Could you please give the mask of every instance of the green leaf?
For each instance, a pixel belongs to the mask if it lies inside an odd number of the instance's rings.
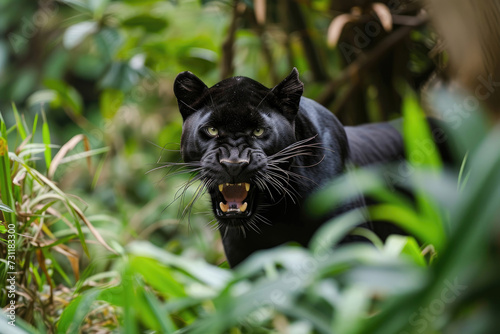
[[[413,237],[409,236],[394,235],[390,235],[386,241],[384,248],[384,252],[388,254],[392,254],[394,256],[398,256],[401,254],[403,254],[410,258],[417,264],[426,268],[427,264],[420,248],[417,242]]]
[[[116,306],[123,307],[125,306],[124,291],[123,287],[121,286],[115,286],[107,288],[101,290],[101,292],[98,299],[109,303]]]
[[[123,306],[124,322],[124,334],[137,334],[138,332],[137,315],[139,310],[137,308],[140,306],[138,302],[138,297],[134,289],[134,282],[136,279],[135,274],[127,263],[122,274],[122,280],[124,307]]]
[[[102,117],[108,119],[112,119],[122,104],[124,99],[124,94],[122,91],[114,89],[106,89],[101,93],[100,100],[100,106]]]
[[[158,262],[146,257],[131,256],[130,263],[131,269],[143,276],[146,282],[166,296],[179,298],[187,296],[183,286],[173,277],[169,268]]]
[[[64,47],[68,49],[72,49],[79,45],[89,36],[94,33],[98,31],[98,23],[94,21],[84,21],[69,27],[65,32],[63,36],[63,43]]]
[[[152,33],[158,32],[164,29],[168,26],[168,22],[163,18],[155,17],[151,15],[147,14],[141,14],[128,18],[122,22],[123,27],[133,28],[140,27],[144,28],[147,32]]]
[[[20,116],[16,106],[14,103],[12,103],[12,107],[16,121],[18,132],[23,140],[25,140],[27,136],[27,134]]]
[[[174,322],[170,318],[168,315],[161,312],[162,308],[160,303],[154,295],[148,291],[144,291],[144,296],[149,307],[156,319],[161,329],[161,333],[174,333],[177,329]]]
[[[57,96],[57,92],[53,90],[49,89],[44,89],[46,90],[39,90],[33,93],[27,100],[27,105],[30,107],[37,105],[44,105],[52,102],[56,100]]]
[[[59,107],[59,106],[68,108],[77,115],[81,114],[83,107],[83,102],[82,98],[78,92],[75,88],[70,86],[64,82],[59,80],[52,79],[48,79],[44,81],[44,85],[48,88],[54,90],[57,94],[58,99],[51,102],[55,107]]]
[[[87,0],[89,7],[93,12],[94,13],[94,17],[98,20],[102,18],[104,12],[110,1],[111,0]]]
[[[369,294],[363,289],[357,286],[351,286],[343,291],[339,307],[336,308],[336,312],[333,319],[331,332],[335,333],[350,334],[358,333],[362,321],[366,315],[369,305]]]
[[[43,114],[42,134],[44,145],[45,143],[45,150],[44,154],[46,166],[47,170],[49,170],[51,165],[52,157],[51,142],[49,126],[44,113]]]
[[[343,214],[322,225],[314,235],[310,243],[313,254],[322,253],[329,250],[340,241],[352,230],[357,226],[369,220],[365,210],[359,209],[357,210],[353,210]]]
[[[403,123],[404,139],[407,158],[412,168],[427,169],[438,172],[442,171],[442,163],[439,152],[435,144],[423,111],[420,107],[414,94],[408,92],[404,101],[403,110],[404,118]],[[445,237],[442,220],[438,209],[435,205],[422,190],[417,183],[415,186],[415,197],[417,204],[419,214],[430,224],[427,225],[434,225],[434,229],[436,234],[435,242],[439,241],[439,245],[434,244],[438,251],[444,240],[440,239]]]
[[[404,139],[406,151],[407,159],[413,167],[431,168],[435,170],[440,170],[442,167],[442,162],[437,148],[435,144],[423,111],[419,105],[415,95],[412,93],[407,93],[404,100],[403,107],[403,116],[404,114],[403,125]]]
[[[94,39],[99,53],[99,58],[96,58],[101,61],[102,65],[107,67],[114,58],[120,47],[124,43],[124,38],[117,29],[107,27],[103,27],[99,32],[94,35]],[[104,63],[102,60],[103,56],[106,60]],[[104,71],[104,68],[99,68],[100,71]]]
[[[33,123],[32,132],[32,142],[34,142],[34,138],[36,133],[37,126],[39,114],[37,113],[35,116]]]
[[[407,208],[388,204],[380,204],[369,207],[370,216],[375,221],[389,221],[397,225],[412,235],[423,241],[434,245],[436,249],[442,249],[446,240],[442,226],[434,221],[421,218],[419,213]]]
[[[0,210],[6,212],[11,213],[16,212],[13,209],[6,205],[2,203],[0,203]]]
[[[7,208],[15,208],[14,196],[12,187],[13,187],[11,180],[11,165],[9,157],[9,153],[7,137],[7,131],[5,123],[0,113],[0,131],[2,135],[0,138],[0,192],[3,201]],[[14,212],[8,212],[5,216],[8,223],[15,223],[17,219]]]
[[[138,82],[142,74],[138,71],[132,68],[129,63],[119,62],[113,62],[111,66],[104,76],[100,82],[100,87],[105,88],[110,88],[127,92],[131,90]]]
[[[58,334],[65,334],[78,333],[81,325],[83,321],[87,315],[91,310],[91,306],[97,299],[101,291],[97,289],[94,289],[78,296],[64,309],[58,322],[57,331]]]
[[[90,9],[88,2],[83,0],[58,0],[63,3],[64,3],[73,8],[81,12],[88,13],[92,12],[91,11],[91,7]]]
[[[170,253],[147,242],[134,241],[127,248],[130,253],[139,256],[144,256],[152,258],[165,265],[170,266],[174,266],[183,270],[201,282],[209,286],[216,288],[221,288],[231,278],[232,274],[231,272],[208,264],[200,260],[189,260]]]

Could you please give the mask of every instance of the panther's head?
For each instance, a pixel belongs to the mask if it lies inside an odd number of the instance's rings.
[[[291,195],[290,180],[288,172],[293,156],[300,153],[295,137],[294,122],[303,90],[303,84],[299,79],[297,70],[293,69],[290,75],[275,87],[270,89],[251,79],[244,77],[237,77],[226,79],[209,88],[197,77],[189,72],[179,73],[174,84],[174,90],[184,122],[181,141],[181,151],[184,162],[193,166],[199,178],[211,197],[213,211],[219,223],[228,226],[240,227],[258,220],[258,214],[264,207],[280,200],[279,196]]]

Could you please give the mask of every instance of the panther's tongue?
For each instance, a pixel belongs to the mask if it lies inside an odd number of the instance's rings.
[[[247,202],[243,203],[243,202],[247,196],[250,186],[250,184],[246,183],[231,184],[228,183],[219,185],[219,190],[222,194],[226,202],[227,203],[220,202],[219,205],[222,211],[225,212],[231,211],[244,212],[247,207]]]

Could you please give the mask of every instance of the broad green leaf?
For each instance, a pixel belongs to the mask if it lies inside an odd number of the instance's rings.
[[[130,260],[131,269],[143,276],[146,282],[159,291],[167,297],[176,297],[178,298],[187,296],[181,283],[177,282],[169,268],[158,262],[146,257],[133,256]]]
[[[116,306],[123,307],[125,306],[124,291],[123,287],[121,286],[115,286],[111,287],[102,289],[98,299],[109,303]]]

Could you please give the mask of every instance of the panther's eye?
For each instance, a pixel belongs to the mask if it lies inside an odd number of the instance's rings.
[[[253,134],[255,137],[259,137],[263,135],[264,131],[264,129],[262,128],[256,128],[255,130],[254,128]]]
[[[217,137],[218,135],[218,129],[214,127],[208,127],[207,126],[206,131],[209,135],[213,137]]]

